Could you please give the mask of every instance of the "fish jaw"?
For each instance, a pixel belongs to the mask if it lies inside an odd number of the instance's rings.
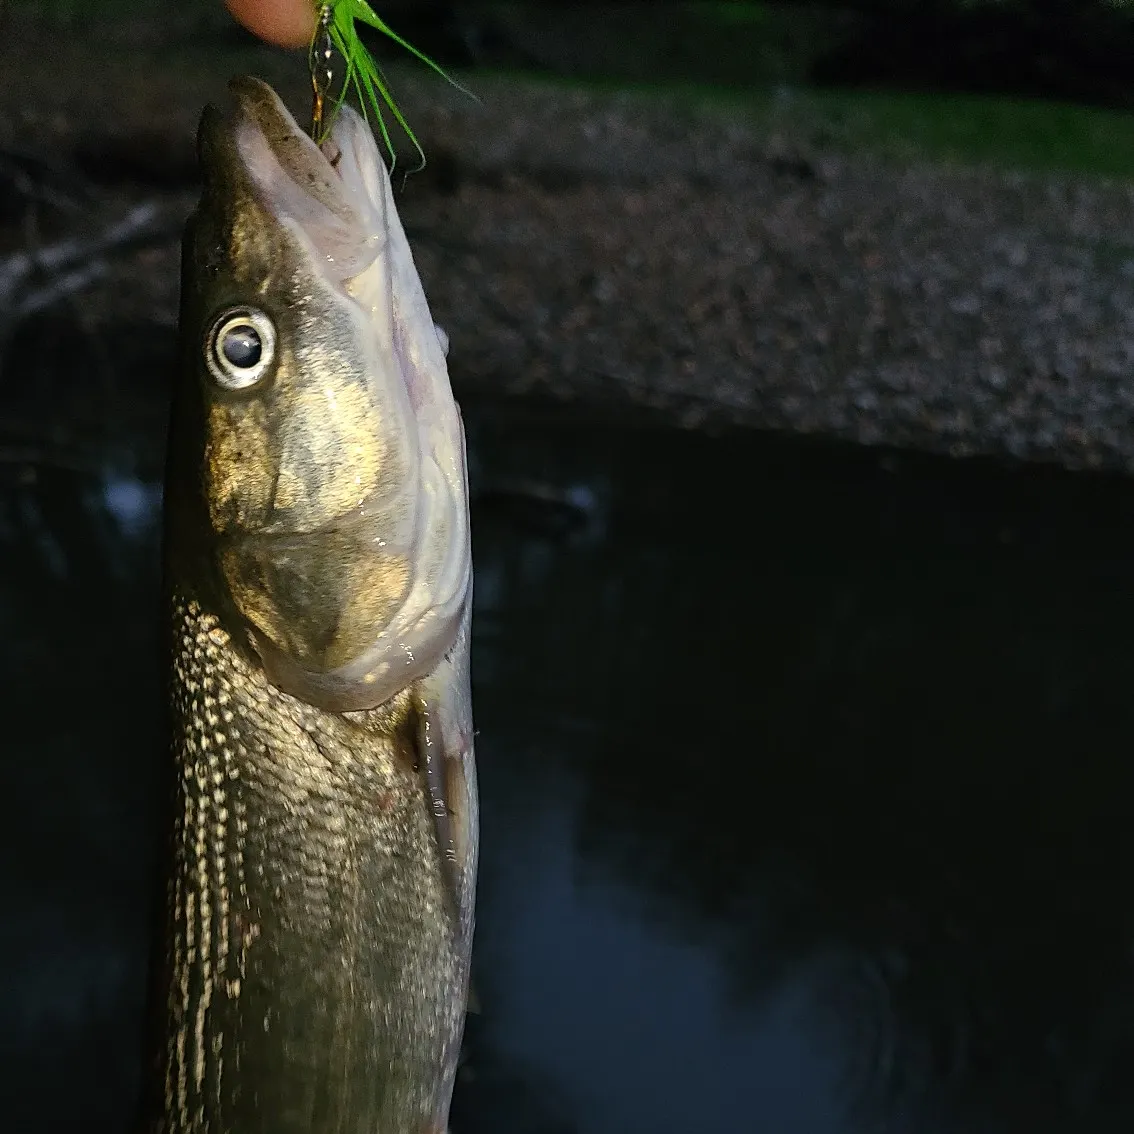
[[[183,465],[195,479],[215,552],[214,575],[272,682],[286,692],[334,712],[373,708],[434,669],[455,641],[472,589],[464,433],[448,379],[443,338],[435,328],[376,144],[362,118],[344,106],[331,136],[335,164],[301,130],[271,89],[255,79],[233,83],[236,107],[229,115],[206,111],[199,139],[205,182],[202,202],[187,231],[183,321],[186,362],[198,395],[205,442],[199,452],[183,453]],[[262,377],[244,389],[223,389],[215,379],[216,330],[232,312],[265,318],[274,338],[274,358]]]

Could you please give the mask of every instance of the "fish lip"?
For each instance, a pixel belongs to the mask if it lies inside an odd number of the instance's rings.
[[[287,229],[308,244],[313,268],[339,289],[373,263],[385,246],[386,207],[376,166],[383,164],[371,130],[351,107],[340,107],[327,138],[338,152],[334,160],[308,135],[269,84],[249,75],[229,81],[230,102],[223,110],[211,105],[203,114],[198,135],[198,149],[206,183],[213,182],[222,200],[241,194],[253,197],[275,224]]]
[[[297,146],[287,157],[292,159],[305,155],[309,157],[316,168],[333,172],[343,181],[340,168],[343,161],[350,161],[353,156],[340,145],[336,134],[341,133],[341,115],[337,115],[323,143],[319,144],[302,128],[270,85],[255,76],[246,75],[232,78],[227,86],[235,102],[235,113],[229,117],[230,126],[253,125],[279,159],[289,144]],[[322,147],[329,141],[334,142],[337,152],[333,159]],[[291,160],[281,160],[286,173],[292,173],[294,168]],[[238,139],[236,152],[242,150]]]

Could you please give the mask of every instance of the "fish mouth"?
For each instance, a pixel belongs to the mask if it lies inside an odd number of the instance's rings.
[[[259,78],[244,76],[230,80],[229,89],[234,105],[227,113],[209,106],[202,117],[198,145],[206,177],[239,182],[277,222],[303,234],[322,273],[340,286],[367,269],[384,250],[390,202],[385,169],[372,133],[363,118],[349,106],[339,107],[329,134],[321,147],[304,131],[273,89]]]

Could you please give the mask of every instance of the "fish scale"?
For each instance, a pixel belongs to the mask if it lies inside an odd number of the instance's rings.
[[[437,1021],[437,1032],[460,1033],[465,967],[453,935],[433,821],[409,745],[415,709],[408,691],[380,709],[351,718],[319,712],[274,688],[239,652],[217,618],[193,600],[174,600],[174,730],[178,768],[172,913],[166,939],[173,943],[170,1015],[175,1021],[166,1051],[166,1131],[374,1132],[426,1129],[436,1106],[436,1066],[447,1057],[421,1019]],[[262,1105],[269,1096],[278,1100],[271,1115]]]

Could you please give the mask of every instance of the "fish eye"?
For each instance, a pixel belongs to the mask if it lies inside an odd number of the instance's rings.
[[[214,321],[206,347],[205,359],[212,376],[222,388],[230,390],[245,389],[255,384],[267,371],[274,357],[276,336],[273,324],[265,313],[253,308],[243,307],[225,311]]]

